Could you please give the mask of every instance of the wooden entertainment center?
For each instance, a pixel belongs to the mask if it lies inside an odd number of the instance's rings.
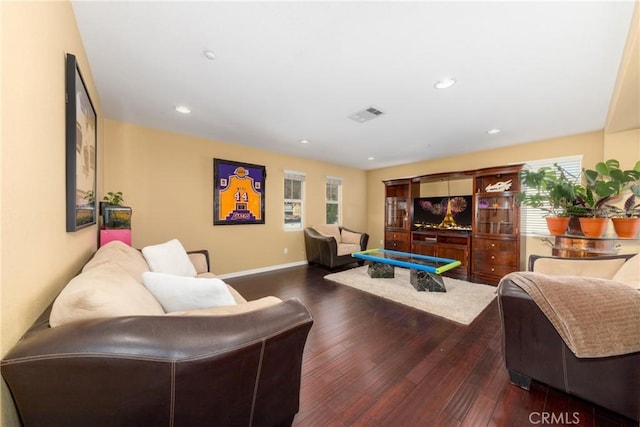
[[[408,178],[383,181],[385,185],[385,249],[449,258],[461,261],[461,266],[446,273],[447,276],[484,283],[495,284],[507,273],[520,270],[524,259],[524,240],[520,233],[520,209],[515,198],[520,189],[518,174],[524,165],[519,164],[457,172],[432,174]],[[417,224],[414,200],[429,196],[442,197],[445,201],[454,196],[462,196],[459,190],[450,191],[450,183],[460,182],[469,183],[471,199],[471,216],[470,224],[462,226],[444,220],[439,224]],[[428,189],[436,184],[436,190]]]

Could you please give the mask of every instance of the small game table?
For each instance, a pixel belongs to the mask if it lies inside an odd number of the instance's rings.
[[[353,253],[353,257],[369,261],[368,272],[369,276],[373,278],[394,278],[394,266],[410,269],[410,282],[415,289],[419,291],[446,292],[446,288],[440,274],[461,265],[460,261],[451,259],[415,254],[383,249],[372,249]]]

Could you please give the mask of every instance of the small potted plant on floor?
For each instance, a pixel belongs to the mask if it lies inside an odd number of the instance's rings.
[[[568,227],[569,219],[567,208],[573,204],[576,198],[576,189],[578,178],[563,168],[555,162],[553,167],[542,167],[537,170],[522,169],[519,174],[520,183],[529,191],[520,192],[518,196],[519,203],[548,212],[545,217],[550,234],[555,235],[563,235]]]

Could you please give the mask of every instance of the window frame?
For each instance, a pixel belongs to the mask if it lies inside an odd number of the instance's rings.
[[[337,206],[337,212],[335,224],[340,225],[342,224],[342,200],[343,178],[327,176],[325,183],[325,223],[329,224],[328,211],[329,205],[333,205]],[[336,186],[336,196],[337,200],[330,200],[328,196],[329,186]]]
[[[283,227],[285,231],[301,231],[304,227],[304,206],[305,186],[306,174],[303,172],[284,170],[283,189]],[[292,194],[287,194],[287,187],[288,181],[300,182],[300,198],[287,197],[287,195],[292,196]],[[299,216],[298,220],[287,222],[287,215]]]

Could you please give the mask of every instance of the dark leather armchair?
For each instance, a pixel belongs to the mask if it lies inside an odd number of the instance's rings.
[[[503,279],[499,286],[499,302],[503,333],[503,348],[505,361],[512,383],[528,390],[532,379],[614,411],[634,420],[640,420],[640,352],[608,357],[586,358],[577,358],[567,346],[552,324],[529,295],[515,283],[508,279]],[[535,262],[543,258],[555,258],[549,257],[531,256],[529,269],[533,271]],[[590,261],[595,258],[571,259],[572,262]],[[606,258],[624,257],[628,259],[633,255],[619,255]],[[603,301],[607,298],[603,294]]]
[[[352,258],[351,253],[366,250],[369,237],[367,233],[356,232],[343,227],[338,227],[341,234],[343,231],[360,235],[358,244],[352,244],[351,250],[347,252],[340,250],[339,245],[342,243],[337,241],[335,237],[329,236],[322,234],[312,227],[309,227],[304,230],[305,246],[307,258],[309,264],[318,264],[327,267],[331,269],[353,263],[363,264],[363,261]]]

